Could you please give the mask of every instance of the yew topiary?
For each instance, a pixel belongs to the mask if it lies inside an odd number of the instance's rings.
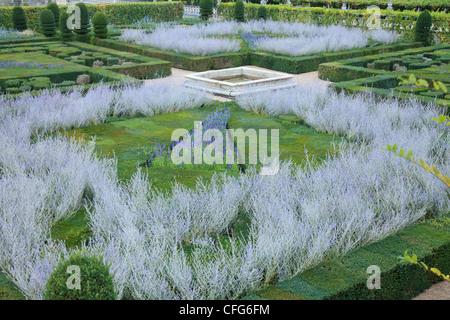
[[[60,39],[61,37],[61,41],[65,42],[70,41],[72,40],[73,36],[72,30],[67,27],[67,21],[69,18],[69,14],[65,11],[60,15],[59,26],[61,34]]]
[[[209,18],[213,13],[213,0],[200,0],[199,7],[200,5],[200,9],[201,19],[204,20],[208,20]]]
[[[40,17],[40,23],[41,33],[48,37],[55,36],[56,34],[56,29],[55,22],[53,14],[49,9],[46,9],[41,12]]]
[[[89,36],[90,28],[89,15],[88,10],[85,4],[83,3],[78,3],[76,4],[80,9],[80,28],[75,28],[74,31],[76,33],[76,37],[78,41],[83,42],[89,42],[90,37]]]
[[[259,20],[261,19],[266,20],[267,16],[267,8],[265,6],[261,6],[258,8],[257,15],[257,19]]]
[[[245,18],[244,17],[244,4],[242,0],[237,0],[234,7],[234,17],[236,21],[240,22],[244,22]]]
[[[58,6],[55,2],[54,2],[47,4],[47,9],[51,10],[54,16],[55,21],[55,25],[57,25],[59,24],[60,16],[60,10]]]
[[[432,28],[432,18],[430,13],[426,10],[419,15],[415,27],[415,40],[419,42],[421,42],[426,46],[427,46],[431,45],[432,39],[431,26]]]
[[[107,27],[108,23],[107,18],[105,14],[100,12],[96,12],[94,16],[92,20],[92,21],[94,28],[95,37],[99,39],[106,39],[108,30]]]
[[[15,29],[19,31],[23,31],[27,29],[27,21],[25,13],[22,7],[19,6],[15,6],[12,11],[12,20],[14,29]]]

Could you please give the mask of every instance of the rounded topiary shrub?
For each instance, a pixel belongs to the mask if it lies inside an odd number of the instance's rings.
[[[94,28],[95,37],[99,39],[106,39],[108,30],[107,27],[108,23],[107,18],[105,14],[100,12],[98,12],[94,14],[92,21]]]
[[[44,300],[116,300],[116,295],[114,289],[112,277],[109,272],[109,267],[103,263],[101,259],[97,257],[86,257],[79,254],[74,254],[67,260],[59,264],[48,279],[44,296]]]
[[[58,6],[58,5],[54,2],[47,4],[47,9],[51,10],[54,16],[56,26],[57,25],[59,24],[60,14],[60,10]]]
[[[415,40],[422,43],[427,46],[431,45],[432,39],[431,26],[432,28],[432,18],[430,13],[427,10],[422,12],[419,16],[415,26]]]
[[[73,37],[73,35],[72,30],[68,28],[67,23],[68,18],[69,20],[69,14],[65,11],[60,15],[59,26],[61,34],[60,37],[63,42],[71,41]]]
[[[48,9],[41,11],[40,18],[40,23],[41,33],[45,35],[50,37],[56,35],[56,29],[54,17],[52,12]]]
[[[204,20],[208,20],[209,18],[213,13],[213,0],[200,0],[199,7],[200,5],[200,9],[201,19]]]
[[[85,4],[83,3],[78,3],[76,4],[80,9],[80,28],[75,28],[74,31],[77,35],[76,37],[78,41],[85,42],[89,42],[90,38],[89,36],[90,28],[89,15],[88,10]]]
[[[234,6],[234,17],[236,21],[240,22],[244,22],[244,4],[242,0],[237,0]]]
[[[266,20],[267,16],[267,8],[264,6],[260,6],[257,11],[257,19],[259,20],[261,19]]]
[[[25,13],[23,8],[19,6],[15,6],[12,11],[12,20],[14,29],[21,31],[23,31],[27,29],[27,21]]]

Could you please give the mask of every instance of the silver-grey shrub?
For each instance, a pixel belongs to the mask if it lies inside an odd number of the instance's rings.
[[[63,95],[43,94],[42,99],[26,97],[15,101],[0,100],[0,266],[29,299],[41,299],[47,279],[59,260],[68,254],[63,243],[51,240],[50,227],[57,221],[70,215],[81,206],[86,206],[94,237],[78,249],[87,255],[100,253],[110,265],[118,298],[151,299],[231,299],[239,297],[279,278],[286,278],[361,245],[384,238],[426,216],[443,214],[450,209],[449,193],[445,186],[424,170],[383,150],[382,146],[396,142],[439,168],[443,173],[450,171],[448,131],[430,119],[443,111],[434,105],[422,105],[415,101],[379,100],[369,95],[346,96],[307,86],[300,86],[294,89],[240,98],[239,105],[246,109],[273,116],[290,113],[295,114],[317,129],[345,137],[350,142],[337,143],[326,161],[319,164],[311,157],[301,167],[283,162],[278,175],[262,176],[253,168],[237,177],[216,176],[208,183],[199,181],[193,190],[176,183],[169,194],[157,191],[145,175],[139,170],[127,184],[118,180],[116,159],[96,158],[92,143],[87,145],[60,136],[48,137],[39,134],[31,144],[31,134],[36,131],[49,132],[58,128],[90,123],[89,113],[93,112],[102,120],[102,114],[119,113],[166,112],[177,108],[163,90],[149,89],[162,94],[153,98],[160,104],[145,102],[152,98],[134,87],[127,89],[121,94],[105,87],[89,98],[74,93]],[[216,235],[226,235],[240,212],[250,217],[249,238],[232,238],[226,243],[218,243]],[[73,120],[57,102],[67,102],[68,97],[73,97],[90,106]],[[179,106],[189,107],[204,100],[181,100]],[[48,112],[59,109],[60,115],[51,118]],[[187,244],[194,249],[187,255],[182,247]],[[44,112],[35,112],[30,106],[41,106]]]

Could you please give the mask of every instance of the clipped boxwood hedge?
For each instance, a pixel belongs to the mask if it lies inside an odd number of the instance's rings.
[[[119,25],[130,24],[137,20],[143,19],[146,16],[153,19],[164,21],[172,21],[181,19],[184,12],[184,5],[180,2],[175,1],[171,2],[158,2],[103,4],[87,4],[90,19],[97,12],[102,12],[108,17],[109,23]],[[35,30],[39,30],[39,17],[41,12],[47,8],[44,6],[23,6],[27,19],[28,28]],[[13,6],[0,7],[0,26],[8,29],[13,27],[12,20],[12,16]],[[68,6],[59,6],[60,12],[66,11]]]
[[[399,259],[407,249],[409,254],[416,254],[418,259],[430,267],[435,267],[445,274],[450,274],[450,216],[438,218],[419,223],[381,241],[357,248],[343,256],[322,264],[298,274],[291,279],[285,280],[243,298],[246,299],[313,300],[394,300],[410,299],[418,295],[440,279],[435,275],[426,271],[417,265],[401,263]],[[368,267],[373,265],[379,266],[381,272],[380,279],[380,289],[367,289],[367,280],[371,274],[367,272]]]
[[[365,9],[371,5],[376,5],[383,9],[387,9],[388,1],[372,0],[354,0],[350,1],[340,0],[292,0],[293,5],[304,5],[308,6],[309,2],[313,7],[327,7],[328,4],[332,8],[340,9],[344,1],[353,9]],[[450,7],[449,2],[446,0],[392,0],[394,10],[414,10],[418,8],[422,10],[426,9],[433,11],[440,10],[442,11]]]

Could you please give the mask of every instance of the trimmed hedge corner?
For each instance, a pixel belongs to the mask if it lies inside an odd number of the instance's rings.
[[[403,255],[406,250],[417,255],[419,259],[428,265],[436,268],[446,274],[450,273],[450,216],[445,216],[417,224],[395,235],[378,242],[358,248],[343,256],[322,264],[312,269],[303,272],[290,279],[282,281],[250,295],[242,299],[317,300],[390,300],[410,299],[418,295],[440,279],[437,276],[427,272],[416,265],[401,263],[398,257]],[[371,274],[367,273],[368,267],[373,265],[378,266],[381,272],[380,277],[380,289],[367,289],[367,280]]]

